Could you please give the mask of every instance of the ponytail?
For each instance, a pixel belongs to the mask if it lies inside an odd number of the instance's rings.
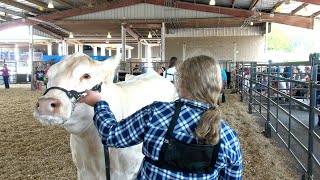
[[[196,135],[199,140],[200,143],[205,144],[212,144],[214,145],[218,143],[220,138],[221,118],[220,120],[221,115],[220,108],[217,106],[212,107],[214,108],[209,108],[208,110],[204,112],[197,127],[195,131]]]

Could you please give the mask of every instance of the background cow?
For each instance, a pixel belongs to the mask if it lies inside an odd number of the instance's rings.
[[[103,81],[101,94],[109,104],[111,109],[114,113],[117,120],[120,120],[128,116],[144,106],[155,101],[173,101],[178,97],[174,86],[168,81],[154,72],[147,73],[133,78],[126,82],[113,83],[114,72],[119,63],[120,57],[115,57],[101,62],[93,60],[83,54],[75,54],[64,58],[58,63],[52,66],[48,72],[48,88],[53,87],[60,87],[67,91],[74,90],[80,92],[89,89]],[[62,126],[71,134],[70,139],[70,143],[73,160],[77,168],[78,179],[84,179],[89,180],[106,178],[103,148],[100,138],[96,129],[93,124],[93,108],[83,103],[75,103],[76,98],[72,97],[68,97],[68,91],[67,93],[60,89],[50,89],[45,95],[39,98],[33,115],[43,124]],[[120,149],[109,148],[110,158],[111,180],[119,180],[134,179],[136,173],[137,173],[143,158],[142,149],[142,144],[128,148]]]

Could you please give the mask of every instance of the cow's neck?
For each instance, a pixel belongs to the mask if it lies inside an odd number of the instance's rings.
[[[70,141],[72,152],[73,159],[76,163],[77,167],[78,177],[80,179],[100,179],[100,175],[105,173],[104,168],[103,147],[100,138],[96,129],[92,123],[86,130],[79,134],[75,135],[76,134],[71,134]]]

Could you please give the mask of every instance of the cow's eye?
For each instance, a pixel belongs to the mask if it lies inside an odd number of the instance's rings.
[[[91,78],[90,74],[87,74],[87,73],[83,75],[82,78],[83,79],[90,79]]]

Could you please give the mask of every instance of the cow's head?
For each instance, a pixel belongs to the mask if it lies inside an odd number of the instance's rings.
[[[90,59],[87,55],[77,53],[63,58],[60,62],[50,67],[48,74],[48,88],[53,87],[57,87],[62,88],[68,91],[73,90],[81,92],[87,89],[90,89],[101,82],[107,83],[112,83],[113,81],[115,70],[119,62],[120,57],[118,56],[110,58],[104,61],[98,61]],[[74,109],[74,104],[75,98],[69,98],[64,91],[57,89],[50,89],[45,95],[39,98],[35,108],[34,115],[41,123],[51,125],[62,125],[70,132],[74,133],[81,132],[84,128],[88,127],[88,123],[92,123],[93,111],[94,109],[83,103],[77,103]]]

